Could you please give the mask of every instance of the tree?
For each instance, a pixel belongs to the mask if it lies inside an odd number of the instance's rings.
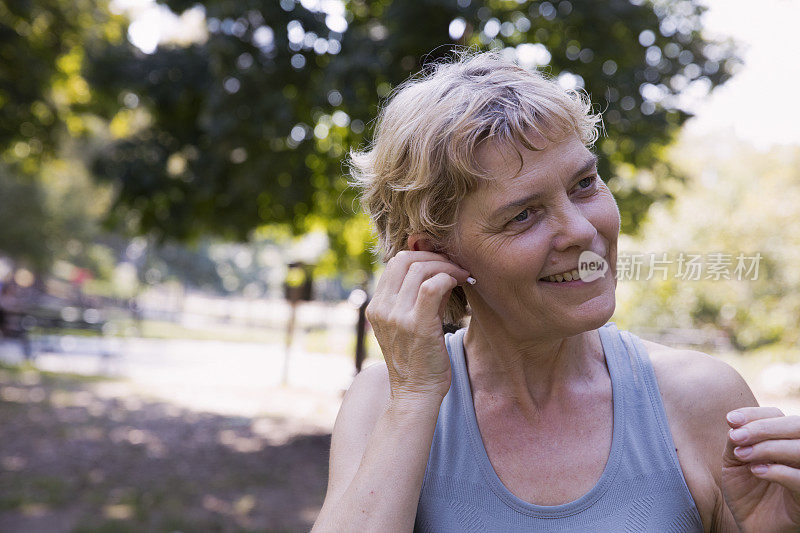
[[[97,217],[93,206],[87,204],[84,194],[94,190],[78,159],[66,153],[74,144],[69,141],[91,137],[91,120],[86,113],[86,104],[91,101],[91,89],[81,73],[87,50],[123,42],[124,19],[109,13],[104,2],[89,0],[42,0],[37,2],[11,0],[0,3],[0,228],[0,252],[41,272],[46,271],[67,240],[85,238],[87,229]]]
[[[688,115],[678,107],[678,96],[692,82],[712,88],[729,78],[736,62],[730,43],[709,42],[700,35],[702,7],[692,0],[677,2],[635,0],[530,2],[428,0],[421,2],[349,0],[340,14],[311,10],[292,0],[251,0],[244,2],[206,0],[208,40],[189,46],[164,46],[147,56],[126,43],[94,52],[85,73],[96,93],[95,110],[110,119],[142,117],[141,125],[103,151],[94,168],[98,175],[116,182],[119,192],[115,213],[136,230],[188,241],[206,233],[242,239],[259,224],[280,224],[299,232],[324,225],[341,257],[355,257],[365,266],[371,262],[366,246],[366,224],[351,208],[354,192],[347,187],[341,160],[348,149],[363,142],[381,101],[391,89],[424,64],[449,54],[454,44],[514,48],[521,57],[543,66],[563,81],[585,87],[605,113],[607,136],[600,141],[601,171],[619,200],[625,231],[634,231],[653,200],[669,195],[660,185],[647,189],[637,184],[632,169],[648,169],[659,177],[670,174],[661,154]],[[195,3],[185,0],[167,0],[172,11],[181,12]]]
[[[48,266],[46,259],[48,255],[47,238],[44,231],[46,226],[47,216],[44,210],[44,193],[37,184],[22,180],[10,173],[4,164],[0,169],[0,228],[0,250],[10,254],[13,259],[23,262],[40,272]]]
[[[618,315],[625,328],[659,328],[676,327],[697,330],[709,329],[726,332],[733,346],[739,350],[750,350],[773,343],[794,349],[800,340],[796,320],[800,312],[800,274],[796,267],[800,258],[800,228],[795,222],[800,214],[800,147],[773,147],[769,152],[761,152],[728,133],[720,132],[703,138],[682,137],[670,156],[690,179],[676,187],[675,202],[651,210],[642,225],[641,235],[634,239],[620,239],[620,251],[653,253],[657,261],[665,254],[669,261],[667,273],[653,271],[650,279],[649,255],[639,258],[643,265],[640,279],[622,279],[618,286]],[[695,256],[698,270],[683,269],[684,276],[678,276],[678,258],[682,253],[687,260]]]
[[[19,0],[8,0],[0,4],[0,152],[5,163],[16,165],[15,171],[35,175],[40,159],[52,157],[65,136],[79,136],[87,130],[79,114],[86,109],[82,106],[91,100],[90,87],[80,74],[87,51],[93,48],[122,43],[124,24],[122,17],[110,15],[105,3],[88,0],[43,0],[35,2]]]

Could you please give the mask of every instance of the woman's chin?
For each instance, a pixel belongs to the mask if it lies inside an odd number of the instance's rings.
[[[560,317],[555,315],[553,317],[555,322],[563,324],[574,324],[574,330],[586,331],[598,328],[606,324],[612,317],[614,313],[616,305],[615,293],[612,291],[608,294],[603,294],[592,299],[579,306],[569,309],[565,309]]]

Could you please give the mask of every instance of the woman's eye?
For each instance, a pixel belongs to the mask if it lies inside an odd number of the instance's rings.
[[[513,218],[514,223],[515,222],[523,222],[529,218],[530,214],[530,210],[526,209]]]
[[[589,176],[584,178],[578,183],[578,184],[581,189],[587,189],[591,187],[594,183],[596,178],[595,176]]]

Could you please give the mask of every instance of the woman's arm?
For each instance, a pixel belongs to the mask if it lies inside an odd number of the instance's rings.
[[[425,251],[402,251],[390,260],[366,311],[387,364],[359,375],[348,392],[336,422],[332,438],[328,494],[313,531],[412,531],[414,523],[419,496],[440,405],[450,386],[451,370],[442,330],[442,315],[451,290],[458,284],[466,282],[468,273],[442,255]]]
[[[331,445],[329,482],[325,502],[312,531],[316,532],[337,531],[412,531],[414,523],[419,496],[441,398],[420,399],[413,405],[392,404],[389,400],[389,380],[385,364],[376,364],[366,369],[357,376],[345,398],[334,428]]]

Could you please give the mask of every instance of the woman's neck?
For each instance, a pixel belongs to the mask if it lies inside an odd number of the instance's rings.
[[[583,394],[588,388],[594,388],[599,378],[604,381],[608,379],[608,371],[605,365],[604,353],[597,329],[564,336],[532,333],[529,338],[522,340],[517,336],[507,335],[501,327],[484,325],[476,316],[472,318],[464,339],[465,355],[473,396],[490,399],[497,402],[511,401],[529,407],[533,412],[542,411],[554,402],[559,403],[576,392]]]

